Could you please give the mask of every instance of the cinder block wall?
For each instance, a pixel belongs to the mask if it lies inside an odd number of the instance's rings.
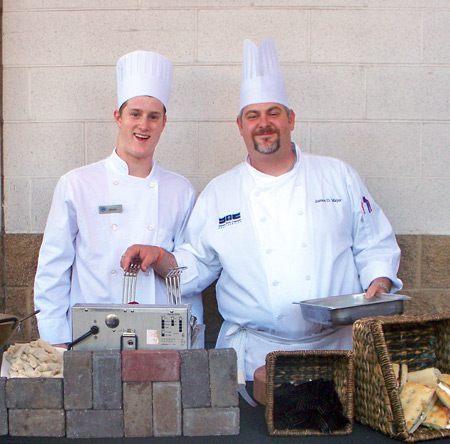
[[[407,310],[419,312],[446,307],[450,290],[449,253],[450,218],[448,201],[450,148],[450,4],[448,0],[132,0],[125,3],[118,0],[3,0],[2,31],[2,98],[3,252],[3,280],[2,309],[18,315],[33,310],[32,287],[38,250],[56,180],[67,171],[110,155],[116,143],[116,128],[112,118],[115,107],[115,63],[120,56],[135,49],[157,50],[170,58],[175,66],[173,89],[168,111],[168,123],[157,150],[158,163],[189,178],[199,193],[210,179],[245,159],[245,150],[235,123],[238,106],[243,40],[248,37],[257,43],[270,36],[275,38],[291,105],[298,115],[294,139],[304,151],[338,157],[355,167],[391,221],[403,251],[400,275],[405,281],[405,293],[415,296]],[[207,340],[214,336],[220,322],[210,289],[205,293],[208,330]],[[16,338],[28,341],[38,335],[33,321],[26,324]]]

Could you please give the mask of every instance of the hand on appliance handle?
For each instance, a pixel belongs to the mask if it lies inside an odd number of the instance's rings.
[[[137,258],[141,258],[141,270],[145,272],[150,265],[157,273],[164,277],[168,274],[169,270],[178,266],[176,259],[171,253],[157,246],[142,245],[134,244],[126,250],[125,254],[121,257],[120,266],[126,271],[129,269],[132,259]]]
[[[385,293],[389,293],[391,288],[392,283],[390,279],[385,277],[381,277],[373,280],[370,285],[366,292],[366,298],[369,299],[379,294]]]

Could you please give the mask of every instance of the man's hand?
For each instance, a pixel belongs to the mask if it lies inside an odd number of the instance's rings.
[[[178,267],[175,257],[168,251],[156,246],[152,246],[135,244],[128,248],[122,257],[119,265],[126,271],[128,271],[132,261],[135,257],[141,259],[141,270],[145,272],[151,266],[156,272],[162,276],[166,276],[170,269]]]
[[[385,293],[389,293],[391,288],[392,283],[390,279],[385,277],[381,277],[372,281],[369,287],[366,292],[366,298],[369,299],[379,294]],[[388,291],[384,288],[382,287],[387,287]]]

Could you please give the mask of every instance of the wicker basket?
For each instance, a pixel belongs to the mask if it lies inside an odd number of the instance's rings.
[[[265,415],[269,434],[279,436],[340,435],[346,435],[351,433],[353,428],[353,403],[354,381],[353,354],[349,351],[276,351],[268,354],[266,358],[267,390],[267,400]],[[343,414],[350,421],[345,427],[330,433],[324,433],[316,429],[276,429],[274,425],[274,388],[283,383],[300,383],[321,378],[334,381],[335,389],[343,407]]]
[[[410,371],[431,367],[437,368],[444,373],[450,373],[450,314],[446,315],[425,315],[419,316],[403,315],[368,318],[356,321],[353,328],[353,337],[355,376],[355,419],[396,439],[412,442],[441,438],[450,436],[450,430],[431,430],[425,427],[420,427],[411,435],[407,430],[399,395],[398,387],[391,363],[406,363]]]

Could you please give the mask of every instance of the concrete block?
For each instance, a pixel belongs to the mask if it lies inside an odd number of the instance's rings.
[[[88,351],[66,351],[64,354],[64,407],[66,410],[75,409],[91,409],[93,405],[93,388],[92,365],[92,353]]]
[[[153,381],[178,381],[180,378],[180,358],[178,350],[134,350],[132,351],[122,351],[122,380],[127,382],[134,381],[138,382]]]
[[[398,166],[402,164],[402,174],[411,177],[420,175],[421,165],[421,123],[392,123],[376,122],[366,123],[362,122],[354,123],[341,122],[339,123],[317,123],[311,124],[311,153],[338,158],[346,162],[351,166],[362,176],[383,177],[392,177],[398,174]],[[357,151],[358,156],[354,156]],[[370,163],[366,160],[370,158]]]
[[[29,81],[29,71],[25,68],[11,68],[3,67],[3,82],[2,98],[3,118],[5,122],[13,120],[26,121],[29,119]]]
[[[388,217],[396,233],[428,233],[432,235],[450,232],[450,219],[448,215],[448,208],[442,204],[442,200],[435,197],[442,195],[442,190],[450,189],[450,179],[446,178],[366,178],[365,182],[372,195]],[[412,206],[405,205],[405,202],[415,202]],[[436,227],[436,221],[439,221],[439,232]],[[429,218],[431,213],[434,218]]]
[[[103,159],[110,156],[112,152],[112,147],[116,146],[118,131],[116,123],[113,121],[102,123],[99,122],[91,123],[85,123],[86,151],[87,158],[85,163],[89,164]],[[157,152],[159,151],[159,143]]]
[[[239,93],[241,81],[241,66],[228,66],[224,65],[214,66],[175,66],[170,103],[170,118],[176,120],[186,120],[186,109],[189,109],[189,121],[203,120],[209,121],[213,115],[215,121],[228,120],[239,112]]]
[[[278,5],[285,7],[293,6],[296,7],[301,7],[303,6],[317,8],[320,6],[326,7],[343,7],[347,6],[350,7],[367,6],[367,0],[305,0],[282,0],[281,2],[277,2]],[[254,0],[254,6],[267,6],[274,7],[274,3],[273,0]]]
[[[183,436],[210,436],[233,435],[238,435],[240,430],[240,409],[237,407],[231,407],[227,408],[209,408],[187,409],[183,409]]]
[[[180,382],[155,382],[153,385],[153,428],[154,436],[160,437],[169,436],[180,436],[182,432],[182,425],[181,394],[181,389]]]
[[[124,421],[124,437],[145,437],[152,436],[153,431],[152,390],[152,382],[123,382],[123,399]]]
[[[9,409],[9,434],[12,436],[25,436],[48,437],[61,437],[65,436],[65,411],[62,409],[52,410],[54,409]]]
[[[236,123],[234,122],[201,122],[199,125],[198,158],[198,173],[216,176],[232,168],[245,160],[247,154],[247,150]],[[216,146],[217,148],[212,151],[211,146]]]
[[[211,407],[228,407],[237,406],[239,402],[237,376],[237,357],[234,349],[214,349],[208,350],[209,358],[210,387],[211,389]]]
[[[450,177],[450,172],[448,166],[450,163],[450,151],[448,147],[450,138],[450,125],[448,124],[423,124],[423,134],[422,169],[422,174],[426,177]]]
[[[421,63],[421,10],[371,10],[345,9],[323,10],[311,10],[311,62],[340,63]]]
[[[258,45],[268,37],[267,30],[263,24],[270,23],[270,27],[281,29],[290,29],[295,45],[287,39],[276,39],[277,51],[280,62],[307,62],[308,34],[308,12],[300,9],[277,8],[275,15],[273,9],[246,8],[242,9],[236,8],[225,11],[218,9],[201,9],[198,13],[198,41],[202,43],[198,47],[198,58],[200,63],[242,63],[243,49],[244,40],[250,37],[247,29],[252,29],[251,40]]]
[[[15,176],[20,171],[22,175],[32,177],[59,176],[72,169],[84,165],[84,154],[83,125],[78,123],[28,123],[26,124],[10,124],[4,126],[4,143],[15,148],[5,153],[4,160],[5,176]],[[54,134],[66,134],[68,139],[64,150],[60,150],[60,142]],[[45,150],[38,148],[45,145]]]
[[[118,410],[122,408],[122,389],[121,366],[121,355],[120,351],[101,351],[97,352],[93,352],[93,408],[99,410]]]
[[[1,377],[0,380],[0,436],[8,434],[8,414],[6,406],[6,383],[7,377]]]
[[[63,409],[63,378],[9,378],[6,383],[6,404],[9,409]]]
[[[197,12],[194,8],[157,10],[152,3],[152,7],[144,8],[140,6],[134,9],[127,4],[126,8],[121,7],[116,10],[112,7],[105,8],[85,14],[84,29],[84,39],[85,63],[92,64],[115,65],[119,57],[135,49],[155,50],[166,56],[174,63],[191,63],[195,60],[197,44],[196,38]],[[150,43],[158,41],[157,48]],[[104,39],[105,35],[109,35],[109,39]],[[174,38],[174,33],[176,33],[176,44]],[[147,25],[151,22],[152,26]]]
[[[446,63],[450,63],[450,29],[449,25],[450,21],[450,10],[445,10],[423,11],[423,55],[425,63],[437,63],[441,64]]]
[[[448,104],[448,97],[450,93],[450,68],[440,66],[426,67],[418,66],[403,66],[387,67],[367,67],[367,119],[381,119],[450,120],[450,108]]]
[[[198,138],[200,134],[198,124],[194,124],[185,122],[174,122],[168,120],[166,127],[161,137],[155,154],[155,158],[159,165],[172,171],[182,175],[198,173],[198,152],[200,144]]]
[[[83,64],[84,60],[84,45],[80,45],[79,33],[84,14],[76,11],[31,11],[27,12],[14,12],[6,13],[4,19],[3,39],[4,61],[7,65],[66,65]]]
[[[66,412],[66,434],[68,438],[118,438],[123,436],[123,410],[70,410]]]
[[[317,64],[318,65],[281,66],[291,106],[297,112],[299,120],[318,119],[349,119],[353,120],[365,118],[365,68],[361,66],[345,66]]]
[[[181,367],[181,378],[182,400],[183,408],[188,408],[209,407],[211,403],[209,379],[209,368],[208,353],[206,349],[200,349],[196,350],[184,350],[180,351]]]
[[[29,232],[31,223],[29,213],[30,215],[30,187],[28,178],[18,177],[9,178],[5,177],[3,190],[4,192],[4,209],[5,229],[7,232],[20,233],[25,233]]]
[[[31,231],[36,232],[44,232],[46,221],[52,200],[53,192],[56,186],[57,178],[29,178],[30,185],[31,203],[31,222],[30,220]]]
[[[115,79],[115,69],[111,66],[107,67],[101,66],[63,67],[53,66],[36,68],[29,71],[30,96],[29,103],[29,114],[31,120],[48,121],[56,121],[77,120],[81,121],[92,120],[111,120],[113,110],[117,107]]]

